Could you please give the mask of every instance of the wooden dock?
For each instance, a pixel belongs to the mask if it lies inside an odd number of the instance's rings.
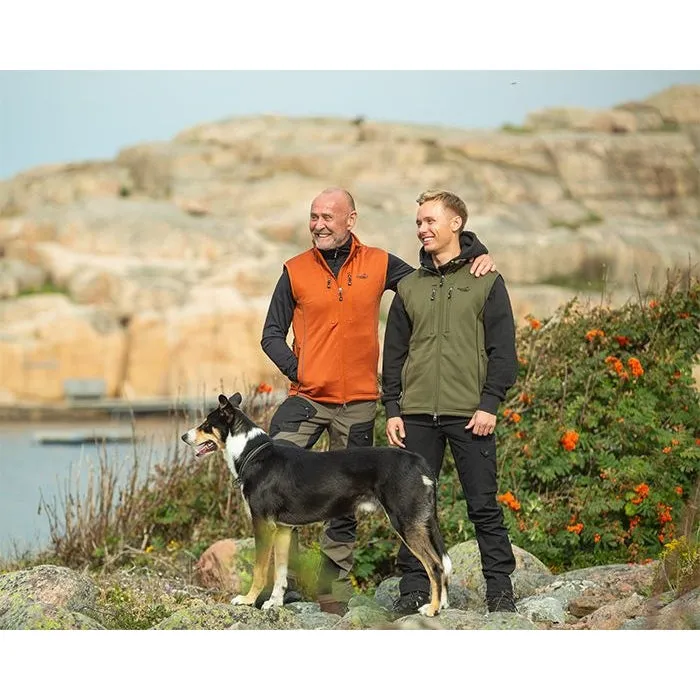
[[[97,427],[88,429],[60,429],[36,431],[33,436],[35,442],[41,444],[58,444],[67,445],[90,444],[100,444],[104,442],[132,442],[135,437],[131,427],[101,428]]]

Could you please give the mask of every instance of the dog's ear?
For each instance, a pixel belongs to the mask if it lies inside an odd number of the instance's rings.
[[[222,415],[227,422],[233,421],[235,414],[235,404],[230,401],[224,394],[219,394],[219,409]]]
[[[230,397],[229,397],[228,401],[235,407],[239,407],[242,401],[242,397],[240,393],[238,392],[237,392]]]

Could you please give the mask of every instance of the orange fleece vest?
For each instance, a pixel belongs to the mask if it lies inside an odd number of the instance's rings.
[[[378,328],[380,303],[385,288],[388,258],[387,251],[363,245],[352,233],[351,250],[336,279],[320,253],[313,248],[285,262],[295,304],[292,322],[293,338],[293,351],[298,359],[297,382],[291,384],[289,395],[301,395],[319,402],[338,404],[361,400],[376,400],[379,396],[377,371],[379,354]]]

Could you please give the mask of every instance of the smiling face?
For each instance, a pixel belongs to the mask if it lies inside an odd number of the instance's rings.
[[[332,250],[344,244],[349,237],[356,220],[357,214],[348,198],[347,194],[341,190],[329,190],[321,193],[313,201],[311,206],[309,227],[314,245],[320,250]]]
[[[221,394],[219,398],[219,407],[210,412],[204,421],[198,426],[188,431],[181,436],[182,440],[194,449],[196,459],[219,450],[224,450],[234,414],[234,408],[237,404],[236,397],[240,404],[240,394],[236,394],[231,401]]]
[[[462,218],[448,207],[438,200],[428,200],[419,206],[416,218],[417,236],[426,252],[430,254],[436,264],[443,264],[458,256],[460,252],[460,245],[459,236],[463,225]]]

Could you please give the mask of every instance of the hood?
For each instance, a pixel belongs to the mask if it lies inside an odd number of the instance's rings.
[[[479,256],[488,252],[484,245],[478,240],[473,232],[465,230],[461,232],[460,237],[461,250],[459,255],[441,267],[443,271],[460,267],[465,264],[468,260]],[[438,272],[433,262],[430,254],[421,247],[419,252],[420,266],[434,273]]]

